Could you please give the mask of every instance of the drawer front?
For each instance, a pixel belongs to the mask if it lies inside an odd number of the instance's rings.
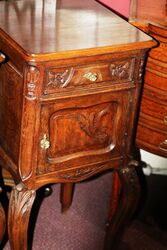
[[[147,69],[144,80],[147,85],[152,87],[154,90],[155,91],[161,93],[164,91],[164,97],[167,101],[167,97],[165,91],[167,92],[167,75],[166,73],[166,77],[165,77],[161,75],[156,74],[158,73],[155,74],[155,72],[151,72],[150,69],[148,71]]]
[[[145,124],[141,122],[140,122],[138,126],[137,133],[136,145],[140,148],[145,150],[162,156],[167,157],[167,128],[166,131],[159,130],[156,128],[149,126],[149,124]]]
[[[71,101],[66,99],[63,103],[58,99],[55,104],[43,104],[41,116],[41,126],[38,163],[38,173],[41,174],[57,172],[60,178],[62,171],[76,169],[79,167],[84,167],[91,172],[92,168],[91,166],[97,165],[97,169],[93,167],[93,171],[100,171],[99,164],[104,164],[111,161],[115,158],[121,158],[125,145],[125,136],[127,139],[127,132],[128,126],[126,123],[128,122],[130,93],[127,90],[122,92],[112,93],[106,93],[102,95],[96,95],[89,97],[75,98]]]
[[[162,130],[167,130],[167,104],[166,102],[162,102],[160,99],[156,98],[156,95],[154,92],[155,95],[149,95],[145,93],[145,90],[143,94],[141,109],[140,110],[140,117],[148,120],[149,124],[154,123],[154,126]]]
[[[119,83],[132,81],[133,78],[135,59],[133,58],[128,59],[124,60],[108,62],[103,62],[96,64],[96,63],[84,65],[72,65],[67,67],[57,68],[51,68],[47,69],[46,74],[44,88],[44,94],[51,94],[62,91],[67,91],[70,89],[85,87],[99,86],[103,83],[112,81],[112,83]]]

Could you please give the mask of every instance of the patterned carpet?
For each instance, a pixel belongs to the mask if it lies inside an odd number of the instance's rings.
[[[44,199],[40,208],[35,226],[33,244],[32,250],[103,250],[103,243],[105,232],[105,220],[107,212],[111,185],[111,174],[108,173],[94,180],[84,182],[76,185],[73,202],[71,208],[65,214],[61,214],[60,209],[59,195],[60,189],[60,185],[53,185],[53,191],[52,195]],[[120,244],[118,250],[167,250],[167,232],[160,229],[154,222],[146,223],[136,218],[126,230],[122,239],[120,239]],[[10,249],[8,241],[3,249],[8,250]],[[33,229],[30,225],[30,233],[33,233]],[[36,206],[34,206],[33,214],[35,212]],[[34,221],[33,217],[32,221]]]

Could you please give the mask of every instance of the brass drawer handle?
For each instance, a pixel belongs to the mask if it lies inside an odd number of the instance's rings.
[[[3,53],[0,52],[0,63],[3,63],[5,61],[6,57]]]
[[[160,150],[167,152],[167,139],[165,140],[161,143],[159,145]]]
[[[85,78],[91,81],[91,82],[95,82],[97,80],[98,76],[97,74],[92,72],[87,72],[89,73],[86,73],[82,76]]]
[[[164,118],[164,122],[167,126],[167,116],[165,116]]]
[[[44,135],[40,142],[40,146],[41,148],[46,150],[47,149],[50,147],[50,142],[47,138],[46,134],[44,134]]]

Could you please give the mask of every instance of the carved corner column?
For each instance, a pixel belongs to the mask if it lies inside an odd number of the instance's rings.
[[[35,66],[29,65],[27,65],[25,69],[24,76],[24,96],[23,100],[22,123],[21,132],[20,145],[19,168],[19,173],[21,178],[25,183],[25,181],[29,181],[31,182],[35,175],[35,168],[32,166],[36,166],[36,160],[35,155],[36,157],[38,148],[34,146],[38,144],[38,142],[37,137],[38,139],[39,123],[39,116],[40,112],[39,105],[39,95],[42,78],[40,78],[40,69]]]
[[[140,197],[140,188],[139,179],[137,175],[135,167],[139,163],[135,161],[131,161],[128,165],[127,167],[122,168],[118,170],[118,174],[120,179],[121,187],[121,191],[120,198],[117,209],[114,214],[107,229],[104,248],[106,250],[117,249],[117,246],[120,239],[120,237],[123,233],[125,227],[130,220],[134,213],[137,207]]]
[[[27,250],[27,233],[31,209],[36,195],[36,191],[34,190],[30,190],[22,183],[21,183],[16,186],[12,190],[10,199],[8,215],[8,229],[9,239],[10,245],[12,250]]]

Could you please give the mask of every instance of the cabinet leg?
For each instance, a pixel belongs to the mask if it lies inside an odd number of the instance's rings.
[[[0,244],[2,240],[5,233],[6,227],[6,218],[4,210],[0,202]],[[0,194],[2,191],[1,186],[0,188]]]
[[[106,225],[107,226],[109,225],[112,218],[115,213],[116,210],[118,205],[120,193],[121,186],[120,185],[120,181],[117,171],[114,170],[112,174],[112,189],[111,196],[109,204],[109,209]]]
[[[120,198],[117,209],[112,217],[109,225],[107,229],[104,248],[106,250],[117,249],[117,245],[120,240],[120,238],[127,223],[130,220],[136,209],[139,201],[140,195],[140,189],[139,180],[135,169],[136,163],[135,161],[132,161],[128,166],[117,171],[120,179],[121,185],[121,191]]]
[[[32,206],[36,195],[36,191],[27,189],[27,187],[22,183],[21,183],[16,186],[12,190],[10,199],[8,215],[8,232],[10,245],[12,250],[28,250],[27,233],[29,221],[29,218]]]
[[[71,206],[72,202],[74,187],[75,184],[73,183],[63,183],[62,185],[61,183],[61,188],[60,199],[62,212],[66,212],[69,208]]]

